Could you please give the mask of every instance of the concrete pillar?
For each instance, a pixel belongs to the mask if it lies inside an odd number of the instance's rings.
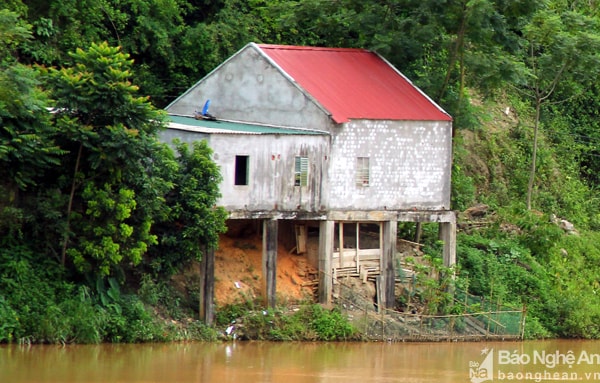
[[[440,223],[441,235],[441,239],[444,243],[443,252],[443,256],[444,266],[449,267],[453,266],[456,262],[456,222],[444,222]]]
[[[263,221],[263,238],[262,265],[263,287],[263,295],[267,307],[275,307],[276,303],[276,271],[278,227],[278,221],[275,219],[268,219]]]
[[[397,221],[386,221],[382,223],[382,234],[381,269],[381,274],[384,278],[382,280],[381,286],[384,290],[382,297],[385,297],[385,301],[380,304],[385,308],[393,308],[395,301],[395,278],[396,274],[394,261],[397,245]]]
[[[332,303],[333,280],[332,273],[332,260],[334,237],[334,232],[335,228],[334,221],[329,220],[320,222],[319,237],[318,266],[319,273],[318,296],[319,303],[328,305]]]
[[[200,266],[200,294],[199,299],[200,303],[199,312],[199,317],[206,325],[213,325],[215,313],[214,296],[214,287],[215,283],[214,274],[214,264],[215,258],[214,249],[211,247],[205,247]]]

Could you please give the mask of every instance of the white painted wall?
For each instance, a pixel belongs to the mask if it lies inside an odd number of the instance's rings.
[[[330,136],[325,134],[315,135],[287,135],[225,134],[214,134],[208,135],[174,129],[169,129],[161,134],[161,141],[170,142],[176,137],[182,141],[190,143],[197,139],[207,139],[209,145],[213,150],[213,159],[220,169],[223,180],[220,186],[222,196],[217,203],[230,211],[242,210],[253,211],[295,211],[318,212],[322,210],[321,201],[321,194],[327,183],[324,176],[327,171],[327,158],[330,148]],[[235,155],[249,155],[249,185],[235,185]],[[309,163],[308,186],[294,186],[295,156],[308,157]]]
[[[423,121],[380,121],[360,120],[347,123],[333,136],[331,158],[329,170],[329,187],[325,196],[325,204],[330,209],[375,210],[432,209],[450,209],[450,185],[452,154],[451,123]],[[370,183],[368,187],[357,186],[355,181],[357,157],[370,157]]]
[[[221,204],[228,210],[246,209],[251,210],[270,210],[293,211],[299,210],[312,211],[318,211],[320,207],[322,182],[325,171],[322,159],[329,151],[329,136],[322,135],[316,136],[274,135],[250,136],[231,136],[219,135],[211,138],[210,142],[215,151],[215,158],[220,166],[223,178]],[[249,155],[250,181],[248,186],[240,186],[234,185],[235,166],[235,155]],[[294,186],[295,156],[308,156],[310,165],[308,187]]]

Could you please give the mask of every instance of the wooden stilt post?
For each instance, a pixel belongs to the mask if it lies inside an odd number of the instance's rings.
[[[277,255],[278,221],[275,219],[268,219],[263,221],[263,255],[262,260],[263,282],[263,294],[267,307],[275,308],[276,302],[276,265]]]
[[[214,321],[215,310],[214,303],[214,286],[215,282],[214,275],[214,249],[206,246],[204,248],[202,259],[200,265],[200,294],[199,299],[200,303],[199,312],[199,317],[206,325],[212,325]]]
[[[387,298],[386,294],[387,292],[386,285],[385,280],[386,282],[386,275],[382,274],[378,276],[377,275],[375,280],[376,284],[377,309],[378,312],[383,313],[387,305]]]
[[[206,277],[205,296],[205,315],[204,320],[207,325],[211,325],[214,323],[215,311],[214,297],[215,283],[215,253],[214,248],[208,247],[205,253],[206,261],[206,271],[207,279]]]
[[[332,300],[333,283],[332,270],[332,263],[333,247],[335,226],[333,221],[320,221],[319,238],[318,264],[319,272],[318,298],[319,303],[327,305],[331,304]]]
[[[441,238],[444,243],[443,252],[443,256],[444,266],[449,267],[453,266],[456,262],[456,222],[444,222],[440,223],[441,227]]]
[[[345,267],[344,260],[344,222],[339,222],[338,225],[339,250],[339,263],[338,267],[341,268]]]
[[[420,222],[416,222],[415,229],[414,242],[416,243],[420,243],[422,232],[422,223]]]
[[[205,298],[206,284],[207,277],[206,272],[206,247],[204,247],[202,257],[200,262],[199,279],[199,320],[204,321],[206,312]]]
[[[381,259],[381,275],[385,277],[383,280],[384,283],[382,287],[384,289],[385,301],[385,308],[391,308],[394,306],[395,298],[395,269],[394,260],[396,251],[397,239],[397,221],[385,221],[382,226],[383,234],[383,239]]]
[[[444,244],[443,247],[443,263],[445,267],[453,267],[456,263],[456,222],[449,222],[445,223],[440,223],[440,237]],[[454,284],[449,284],[446,292],[454,296],[455,291]],[[455,272],[453,268],[452,274],[449,278],[455,279]]]
[[[356,245],[355,252],[356,272],[356,273],[360,273],[360,258],[359,254],[360,246],[360,223],[356,221],[356,226],[355,228],[356,232],[355,237]]]

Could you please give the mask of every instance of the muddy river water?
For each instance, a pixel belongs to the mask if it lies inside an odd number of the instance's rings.
[[[516,382],[579,381],[600,382],[600,342],[584,341],[550,340],[552,341],[502,342],[385,343],[279,343],[257,342],[112,345],[23,346],[15,345],[0,345],[0,383],[81,383],[85,382],[114,383],[213,382],[217,383],[268,382],[296,383],[313,382],[474,382]]]

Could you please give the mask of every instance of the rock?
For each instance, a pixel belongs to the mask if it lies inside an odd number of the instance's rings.
[[[465,214],[469,219],[480,218],[484,217],[488,214],[489,206],[484,204],[477,204],[465,210]]]
[[[557,224],[559,228],[560,228],[568,234],[577,235],[578,235],[578,233],[573,223],[572,223],[565,219],[559,218],[552,214],[550,217],[551,222]]]
[[[574,225],[570,222],[566,220],[562,219],[561,221],[560,219],[559,226],[560,228],[567,232],[572,232],[575,230]]]

